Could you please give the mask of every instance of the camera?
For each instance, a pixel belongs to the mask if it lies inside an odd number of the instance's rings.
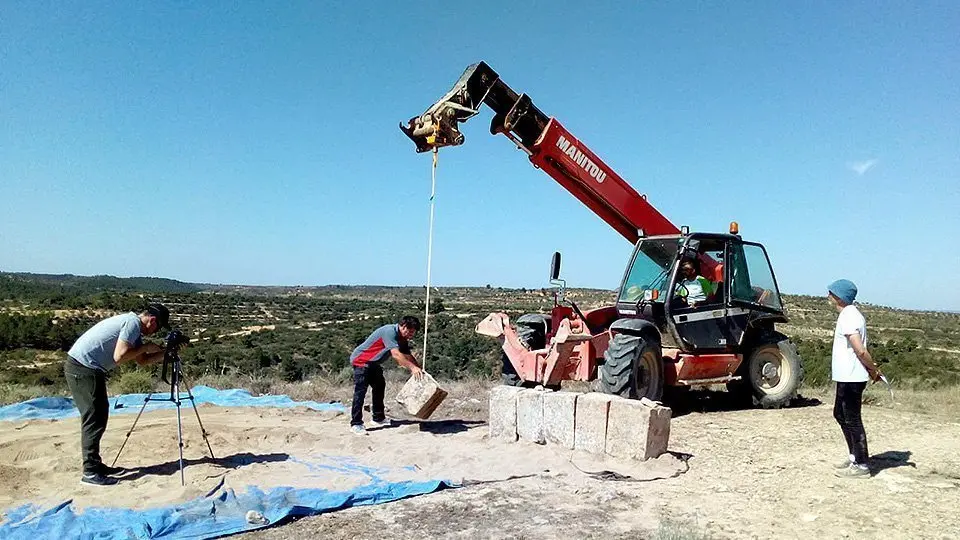
[[[166,338],[165,350],[161,375],[161,380],[166,383],[171,384],[171,388],[178,383],[181,374],[180,369],[180,364],[181,360],[178,353],[181,346],[189,343],[189,338],[178,329],[174,329],[169,332]],[[169,371],[172,377],[168,380],[167,375]]]
[[[167,334],[166,341],[166,351],[169,352],[177,351],[181,346],[189,343],[189,338],[178,329],[174,329]]]

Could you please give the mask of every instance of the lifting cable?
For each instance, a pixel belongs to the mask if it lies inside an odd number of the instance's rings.
[[[432,169],[431,191],[429,200],[430,204],[427,261],[426,288],[426,294],[423,335],[423,346],[421,366],[426,372],[427,346],[429,319],[432,255],[433,234],[436,179],[436,172],[438,160],[438,146],[434,146],[433,150]]]

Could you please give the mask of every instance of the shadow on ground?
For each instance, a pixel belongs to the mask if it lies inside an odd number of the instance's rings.
[[[757,408],[748,400],[739,395],[724,391],[708,390],[687,390],[689,391],[672,393],[664,398],[665,404],[672,408],[674,418],[693,413],[703,413],[745,410]],[[822,405],[822,401],[816,398],[798,396],[791,401],[789,408],[795,408],[810,407]]]
[[[183,459],[183,465],[185,472],[191,465],[206,464],[212,464],[225,469],[236,469],[246,466],[259,463],[270,463],[286,461],[291,457],[286,453],[254,454],[245,452],[218,458],[205,457],[196,459]],[[146,476],[169,476],[179,473],[180,463],[178,458],[167,462],[142,467],[128,468],[130,472],[122,476],[122,480],[132,480]]]
[[[909,461],[912,454],[908,449],[907,451],[887,451],[871,456],[870,463],[871,473],[875,475],[883,470],[901,467],[911,467],[916,469],[916,463]]]
[[[428,421],[412,420],[395,420],[393,425],[389,428],[378,428],[381,429],[389,429],[406,425],[418,425],[421,432],[425,432],[433,434],[448,434],[461,433],[478,427],[486,424],[486,422],[478,420],[445,419],[445,420]]]

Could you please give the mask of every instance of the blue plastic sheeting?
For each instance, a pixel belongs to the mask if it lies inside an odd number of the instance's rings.
[[[34,540],[41,538],[82,538],[115,539],[142,538],[175,538],[204,539],[253,530],[281,523],[294,517],[308,516],[355,506],[376,504],[433,492],[453,485],[444,481],[400,482],[375,481],[350,491],[332,492],[320,489],[275,488],[265,492],[253,486],[241,495],[219,486],[210,495],[180,505],[140,511],[120,508],[86,508],[79,515],[68,501],[44,511],[32,505],[25,505],[8,512],[6,524],[0,525],[0,538]],[[269,521],[265,524],[251,524],[246,522],[246,513],[250,510],[260,511]]]
[[[219,390],[199,384],[191,389],[197,405],[205,403],[227,407],[274,407],[281,408],[304,407],[322,411],[326,410],[345,411],[345,407],[338,403],[323,403],[312,401],[295,401],[285,395],[270,395],[255,397],[243,389]],[[37,419],[59,419],[79,416],[72,398],[56,397],[42,397],[15,404],[0,407],[0,421],[7,421]],[[148,394],[125,394],[110,398],[111,414],[138,412]],[[165,398],[169,400],[171,392],[167,391],[154,394],[147,406],[147,410],[175,408],[175,404],[169,401],[153,401]],[[186,393],[181,394],[182,406],[190,406]]]

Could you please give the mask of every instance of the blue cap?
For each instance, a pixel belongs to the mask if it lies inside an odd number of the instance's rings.
[[[856,285],[850,281],[845,279],[841,279],[835,281],[828,286],[828,291],[846,304],[848,305],[853,304],[858,291]]]

